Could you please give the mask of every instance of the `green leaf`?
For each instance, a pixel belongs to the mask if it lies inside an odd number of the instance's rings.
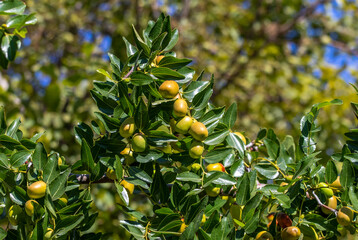
[[[136,158],[136,161],[140,163],[145,163],[149,162],[154,161],[160,158],[164,155],[163,152],[159,151],[149,151],[149,153],[145,154],[138,154]]]
[[[178,80],[183,79],[186,77],[176,71],[169,69],[171,68],[162,67],[158,67],[156,68],[152,68],[151,73],[152,74],[159,79],[168,80]]]
[[[111,115],[113,115],[114,110],[118,105],[118,103],[116,101],[109,97],[105,97],[105,96],[99,94],[93,90],[90,90],[91,95],[92,97],[95,101],[100,111],[101,111],[106,114]]]
[[[50,196],[51,194],[52,201],[54,201],[60,198],[65,192],[65,186],[69,175],[71,171],[70,167],[63,172],[54,180],[52,182],[49,186]]]
[[[138,105],[136,106],[134,115],[135,125],[139,130],[143,130],[144,129],[148,126],[149,122],[148,108],[142,97],[140,97]]]
[[[260,211],[257,211],[251,219],[246,223],[244,228],[246,233],[249,234],[254,232],[258,226],[259,225],[260,215]]]
[[[354,186],[350,186],[349,189],[349,197],[352,204],[354,208],[354,209],[358,209],[358,197],[356,191],[355,193],[355,188]]]
[[[209,84],[204,90],[200,92],[196,95],[194,97],[192,102],[192,106],[191,106],[195,111],[199,111],[205,108],[207,105],[213,92]]]
[[[117,179],[122,179],[123,175],[123,169],[121,161],[119,157],[117,156],[119,155],[116,155],[116,159],[114,164],[115,172]]]
[[[344,160],[340,177],[340,181],[341,185],[345,188],[349,187],[353,185],[354,181],[351,180],[355,178],[355,175],[354,168],[352,164],[349,160]]]
[[[16,168],[19,167],[25,163],[31,157],[32,153],[31,151],[26,150],[22,150],[17,152],[11,156],[10,161],[11,166]]]
[[[7,127],[6,135],[12,138],[16,138],[16,134],[18,130],[21,123],[20,118],[19,118],[15,120],[9,125],[8,129]]]
[[[16,51],[20,48],[21,44],[18,37],[16,36],[6,35],[2,38],[1,45],[1,49],[6,59],[10,60],[8,61],[13,61],[15,57],[16,53]]]
[[[148,183],[152,183],[153,181],[151,177],[142,169],[138,167],[130,167],[129,170],[129,174],[132,178],[133,177],[137,178],[143,181]]]
[[[4,153],[0,153],[0,168],[9,169],[10,167],[10,162],[8,158]]]
[[[166,56],[159,62],[159,66],[162,67],[164,67],[176,70],[181,68],[187,65],[193,61],[190,59],[181,59],[171,56]]]
[[[45,165],[47,161],[47,153],[42,143],[37,143],[35,149],[35,150],[33,154],[32,161],[34,165],[34,167],[38,170],[43,170]]]
[[[210,82],[208,81],[193,81],[184,89],[184,93],[183,94],[185,99],[187,99],[190,103],[196,95],[200,92],[201,92],[205,89],[210,85]]]
[[[336,180],[338,176],[338,172],[335,164],[331,159],[330,161],[328,161],[326,165],[326,169],[325,176],[328,183],[332,183]]]
[[[257,208],[260,204],[263,197],[263,194],[259,194],[261,193],[257,194],[249,200],[243,209],[242,214],[244,222],[248,222],[249,218],[253,217],[252,216],[247,214],[252,210],[256,210]]]
[[[245,172],[245,168],[244,161],[241,159],[237,161],[231,166],[231,170],[230,173],[231,173],[233,177],[238,178],[242,177]]]
[[[125,37],[123,37],[123,39],[125,43],[126,47],[127,57],[129,57],[133,55],[138,51],[136,47],[129,43]]]
[[[238,190],[236,196],[236,203],[241,206],[245,205],[246,203],[250,198],[250,181],[249,177],[247,173],[245,173],[242,178],[238,180],[237,187]]]
[[[308,169],[310,169],[313,164],[315,163],[320,159],[314,158],[321,152],[317,152],[307,156],[306,155],[303,159],[302,158],[298,164],[296,169],[298,169],[294,175],[293,178],[294,179],[306,173]]]
[[[215,132],[209,136],[208,137],[204,142],[205,144],[210,145],[216,145],[222,143],[229,134],[230,132],[227,130],[223,130],[221,131]]]
[[[210,134],[212,133],[224,115],[224,107],[220,107],[222,108],[218,108],[212,109],[204,114],[198,121],[203,123],[206,126],[209,133]]]
[[[242,158],[244,157],[245,151],[245,146],[243,142],[239,136],[238,136],[234,133],[230,132],[228,136],[226,137],[226,141],[231,147],[235,148],[238,152],[239,157]]]
[[[0,134],[4,134],[6,132],[7,126],[5,112],[5,110],[3,106],[0,106]]]
[[[129,98],[128,93],[128,89],[127,85],[123,82],[119,82],[118,85],[119,98],[120,104],[125,113],[129,116],[132,117],[134,113],[134,105],[131,99]]]
[[[0,135],[0,144],[1,144],[7,148],[9,148],[10,150],[19,149],[17,150],[22,150],[26,149],[20,142],[6,135]]]
[[[150,188],[150,192],[154,201],[156,201],[161,200],[159,201],[163,204],[167,202],[169,197],[169,190],[163,178],[162,174],[160,170],[159,164],[156,164],[155,171],[156,169],[153,181]]]
[[[11,193],[10,192],[10,197],[13,202],[23,207],[28,199],[27,195],[25,190],[19,186],[15,186],[15,187]]]
[[[0,4],[0,14],[3,15],[11,15],[16,14],[18,15],[23,13],[26,7],[25,3],[19,0],[14,0],[10,1],[1,1]]]
[[[223,123],[230,129],[234,126],[237,118],[237,104],[234,102],[227,110],[223,118]]]
[[[150,54],[150,50],[149,46],[145,43],[137,32],[135,28],[134,29],[134,25],[132,25],[132,29],[135,41],[138,49],[143,50],[143,53],[148,57]]]
[[[188,172],[183,172],[178,174],[176,178],[177,181],[190,182],[194,182],[198,183],[201,182],[201,178],[196,174],[192,172],[186,171]]]
[[[77,227],[84,219],[85,218],[83,214],[77,214],[79,215],[68,216],[61,219],[57,222],[56,227],[55,236],[62,236],[68,233],[73,229]]]
[[[224,161],[224,159],[231,157],[231,156],[234,152],[233,149],[229,148],[226,148],[222,149],[218,149],[211,151],[207,154],[205,156],[205,162],[210,163],[215,163],[219,162]]]
[[[120,59],[113,54],[112,53],[108,53],[108,57],[110,58],[111,64],[111,65],[113,72],[119,76],[120,76],[121,73],[124,67],[123,63],[120,60]],[[111,77],[110,78],[111,80]]]
[[[130,82],[135,86],[140,86],[147,85],[153,82],[154,81],[152,77],[144,73],[138,71],[134,71],[130,76]]]
[[[170,36],[171,36],[170,40],[168,44],[163,51],[170,51],[176,44],[179,38],[179,31],[176,29],[172,31]]]
[[[94,161],[92,155],[91,150],[87,142],[84,138],[82,138],[81,153],[81,158],[82,166],[83,166],[85,170],[89,171],[91,174],[94,169]]]
[[[60,174],[60,170],[58,168],[58,158],[59,158],[58,154],[51,154],[46,164],[43,169],[43,179],[48,185],[52,183]],[[47,160],[47,157],[46,158]]]
[[[34,12],[33,14],[25,15],[19,15],[12,17],[11,18],[7,20],[6,24],[8,28],[16,28],[18,29],[25,26],[37,24],[37,19]]]
[[[279,175],[279,173],[277,169],[270,164],[266,163],[258,163],[260,164],[255,165],[255,169],[262,175],[268,179],[276,179]]]

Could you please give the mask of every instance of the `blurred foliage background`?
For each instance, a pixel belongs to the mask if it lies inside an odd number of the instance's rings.
[[[104,78],[95,71],[99,68],[109,69],[107,51],[111,52],[123,59],[126,57],[123,36],[131,41],[131,23],[141,32],[148,20],[157,18],[161,12],[172,16],[172,25],[179,29],[180,41],[174,50],[180,57],[193,58],[193,66],[198,74],[204,69],[207,80],[214,73],[216,81],[213,103],[217,105],[229,105],[236,100],[239,114],[237,128],[250,138],[254,138],[260,127],[273,128],[279,137],[289,134],[298,137],[300,117],[315,103],[338,98],[344,101],[343,106],[331,107],[322,111],[319,121],[323,129],[319,136],[319,149],[325,149],[321,157],[325,158],[342,147],[343,134],[355,124],[349,103],[354,100],[355,93],[349,83],[356,83],[358,74],[358,7],[356,1],[344,0],[329,1],[325,0],[253,0],[249,1],[211,0],[206,1],[192,0],[175,1],[171,0],[128,0],[86,1],[60,0],[56,1],[40,0],[27,0],[28,11],[37,13],[38,23],[28,28],[29,32],[15,61],[8,69],[1,72],[0,81],[0,105],[5,105],[8,118],[20,117],[24,123],[23,130],[28,136],[38,132],[46,131],[41,140],[45,142],[47,148],[57,150],[69,161],[79,160],[80,146],[75,143],[73,128],[80,121],[90,122],[94,117],[95,107],[88,90],[92,88],[92,80],[100,80]],[[106,211],[113,211],[113,196],[106,194],[109,187],[103,186],[93,191],[104,200],[96,207]],[[99,228],[117,232],[108,221],[118,226],[118,213],[116,217],[102,216],[98,223]]]

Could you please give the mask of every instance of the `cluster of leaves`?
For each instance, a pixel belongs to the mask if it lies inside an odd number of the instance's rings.
[[[4,115],[0,118],[1,170],[0,179],[6,214],[11,205],[23,206],[29,198],[25,190],[29,183],[41,180],[47,183],[46,194],[38,200],[39,206],[32,217],[19,217],[18,227],[7,231],[8,236],[38,239],[51,227],[54,231],[52,238],[65,240],[70,234],[74,239],[87,238],[101,239],[101,234],[83,234],[95,221],[96,213],[90,214],[90,186],[80,190],[82,176],[87,176],[89,184],[110,181],[104,174],[110,169],[114,170],[116,176],[111,176],[120,198],[119,205],[129,219],[121,221],[121,225],[136,239],[250,239],[263,230],[269,231],[276,239],[280,239],[281,225],[271,224],[267,227],[268,220],[266,216],[271,212],[285,213],[301,231],[303,238],[314,236],[327,239],[336,239],[340,235],[334,209],[327,217],[319,207],[325,205],[325,196],[317,186],[320,182],[333,183],[340,174],[341,187],[337,188],[335,194],[339,202],[337,209],[348,205],[353,211],[358,211],[358,201],[356,185],[356,152],[357,138],[355,130],[349,133],[351,141],[325,165],[321,164],[316,147],[315,135],[319,130],[316,120],[321,107],[342,103],[338,100],[316,104],[301,120],[301,136],[297,144],[289,135],[281,142],[272,130],[262,129],[254,140],[246,145],[247,138],[240,138],[238,134],[232,132],[237,116],[237,107],[234,103],[227,109],[215,106],[209,102],[215,80],[204,81],[202,73],[194,80],[194,70],[188,67],[189,59],[177,58],[175,53],[170,51],[178,40],[178,31],[171,29],[170,18],[161,15],[156,22],[151,21],[141,37],[133,27],[135,46],[125,39],[128,59],[124,62],[110,53],[112,73],[99,69],[107,81],[95,81],[91,94],[100,111],[95,113],[99,120],[89,124],[81,123],[75,129],[76,138],[81,145],[81,159],[72,166],[59,165],[57,152],[48,156],[42,144],[37,142],[39,134],[30,139],[23,139],[18,119],[7,127]],[[179,96],[188,102],[190,117],[204,124],[209,136],[203,141],[205,152],[197,159],[191,157],[189,153],[194,137],[190,134],[176,132],[172,122],[181,120],[173,115],[173,105],[177,98],[163,99],[158,87],[167,80],[175,81],[180,87]],[[135,142],[132,137],[122,137],[119,130],[126,119],[133,118],[137,133],[144,137],[146,144],[144,151],[135,152],[133,146]],[[133,184],[136,193],[145,196],[151,204],[152,212],[147,215],[131,207],[131,193],[128,189],[128,184]],[[206,166],[220,163],[225,167],[224,171],[210,171]],[[355,220],[343,228],[354,234],[357,226]],[[126,148],[133,152],[133,162],[127,161],[127,154],[122,151]],[[59,200],[65,193],[69,197],[66,207]],[[221,189],[215,196],[210,190],[214,188]],[[342,171],[336,168],[342,163]],[[158,56],[165,56],[158,62]],[[194,163],[201,167],[194,168]]]
[[[0,180],[1,210],[2,214],[1,218],[12,217],[16,220],[11,222],[17,226],[17,230],[9,228],[7,232],[1,229],[0,239],[20,239],[44,239],[44,235],[48,228],[55,229],[54,235],[59,239],[67,239],[68,232],[78,236],[79,230],[84,231],[88,230],[94,222],[95,218],[98,214],[90,214],[89,212],[91,201],[91,197],[89,189],[81,190],[75,175],[69,175],[74,168],[64,164],[64,159],[60,157],[58,153],[54,152],[47,153],[42,143],[37,142],[42,134],[37,134],[30,139],[24,138],[22,132],[19,130],[20,122],[19,118],[7,126],[3,107],[0,111]],[[25,204],[30,198],[27,194],[27,189],[30,184],[42,180],[47,184],[45,196],[37,201],[35,208],[35,212],[32,216],[28,216],[25,212]],[[13,204],[21,207],[22,211],[11,216],[8,211]],[[60,200],[65,197],[67,201]]]
[[[26,26],[36,24],[37,20],[34,13],[28,14],[23,14],[26,7],[25,3],[19,0],[8,0],[0,2],[0,15],[11,15],[6,21],[0,28],[0,40],[1,44],[0,59],[0,65],[3,69],[7,69],[9,62],[14,61],[17,51],[21,47],[21,43],[20,38],[25,38],[27,33]]]
[[[100,69],[107,81],[94,83],[95,88],[91,93],[101,112],[95,113],[107,131],[103,134],[98,131],[98,123],[93,122],[91,127],[83,124],[76,128],[77,138],[82,140],[82,149],[87,149],[88,142],[92,154],[82,155],[82,164],[90,172],[93,181],[98,180],[108,167],[115,169],[119,181],[123,179],[135,185],[137,190],[149,198],[153,206],[154,215],[146,216],[130,208],[128,195],[118,183],[117,189],[122,201],[123,211],[138,221],[122,221],[122,225],[137,239],[147,238],[152,239],[159,237],[188,239],[247,238],[266,228],[267,219],[263,217],[271,211],[287,212],[306,237],[311,235],[312,227],[322,237],[333,239],[338,235],[335,215],[331,214],[327,219],[320,209],[316,198],[308,193],[315,190],[319,182],[331,183],[337,179],[338,171],[336,165],[343,161],[343,169],[340,174],[342,187],[337,195],[340,200],[340,206],[348,204],[356,210],[355,176],[354,159],[347,159],[343,154],[334,155],[327,170],[320,163],[314,137],[319,130],[315,122],[321,107],[341,103],[340,99],[314,105],[309,113],[301,119],[301,136],[298,144],[288,135],[281,143],[272,130],[261,130],[246,150],[243,140],[231,131],[237,116],[235,103],[227,109],[214,106],[208,102],[212,93],[213,79],[204,82],[202,73],[197,79],[193,79],[193,70],[187,67],[189,60],[176,58],[175,52],[168,52],[177,39],[176,30],[170,30],[168,17],[161,16],[156,22],[150,22],[142,37],[133,29],[136,46],[132,45],[126,40],[128,60],[124,63],[110,53],[112,74]],[[174,80],[180,85],[179,93],[189,104],[191,117],[205,124],[210,136],[204,141],[205,153],[200,159],[192,159],[188,154],[193,138],[188,134],[176,134],[171,123],[174,99],[163,99],[158,91],[158,87],[166,80]],[[133,116],[138,132],[145,136],[149,146],[144,153],[134,153],[135,163],[131,165],[126,163],[124,155],[118,154],[126,147],[131,147],[132,139],[121,137],[118,131],[124,121]],[[208,187],[220,187],[220,196],[230,196],[235,198],[235,205],[243,207],[240,219],[234,218],[224,207],[228,200],[221,197],[208,197],[204,190]],[[205,165],[222,162],[227,172],[206,172]],[[280,229],[270,228],[272,235],[279,237]],[[195,163],[201,164],[200,170],[194,170],[190,167]],[[179,232],[183,222],[187,227],[183,233]],[[158,55],[165,55],[159,63],[155,60]],[[324,196],[317,193],[320,201],[325,202]],[[207,218],[206,222],[201,225],[204,213]],[[266,184],[267,180],[274,180],[273,184]],[[171,151],[162,150],[170,145]],[[287,186],[279,186],[283,182],[288,182]],[[93,133],[97,134],[94,142]],[[345,154],[350,150],[345,147]]]

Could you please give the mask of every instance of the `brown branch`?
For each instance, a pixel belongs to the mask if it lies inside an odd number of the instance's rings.
[[[75,175],[78,182],[78,183],[83,184],[95,183],[111,183],[115,182],[113,180],[109,178],[105,175],[103,177],[96,181],[91,182],[90,179],[90,175],[88,174],[69,174],[71,175]]]
[[[351,55],[358,55],[358,49],[352,49],[348,46],[346,45],[348,44],[339,41],[331,40],[331,42],[329,44],[338,49]]]
[[[315,198],[319,206],[323,207],[331,211],[337,216],[337,210],[329,207],[321,202],[317,195],[316,195],[314,191],[310,191],[311,195]]]

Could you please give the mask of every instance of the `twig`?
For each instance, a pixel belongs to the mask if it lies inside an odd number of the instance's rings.
[[[136,65],[132,66],[131,70],[122,78],[127,78],[133,73],[135,66]]]
[[[77,180],[80,184],[89,184],[90,182],[90,176],[89,174],[72,174],[71,172],[70,176],[73,175],[75,175]],[[106,176],[105,174],[103,177],[96,181],[91,182],[92,183],[113,183],[114,181]]]
[[[337,216],[337,210],[329,207],[321,202],[317,195],[316,195],[314,191],[310,191],[310,192],[316,200],[319,206],[323,207],[331,211]]]

